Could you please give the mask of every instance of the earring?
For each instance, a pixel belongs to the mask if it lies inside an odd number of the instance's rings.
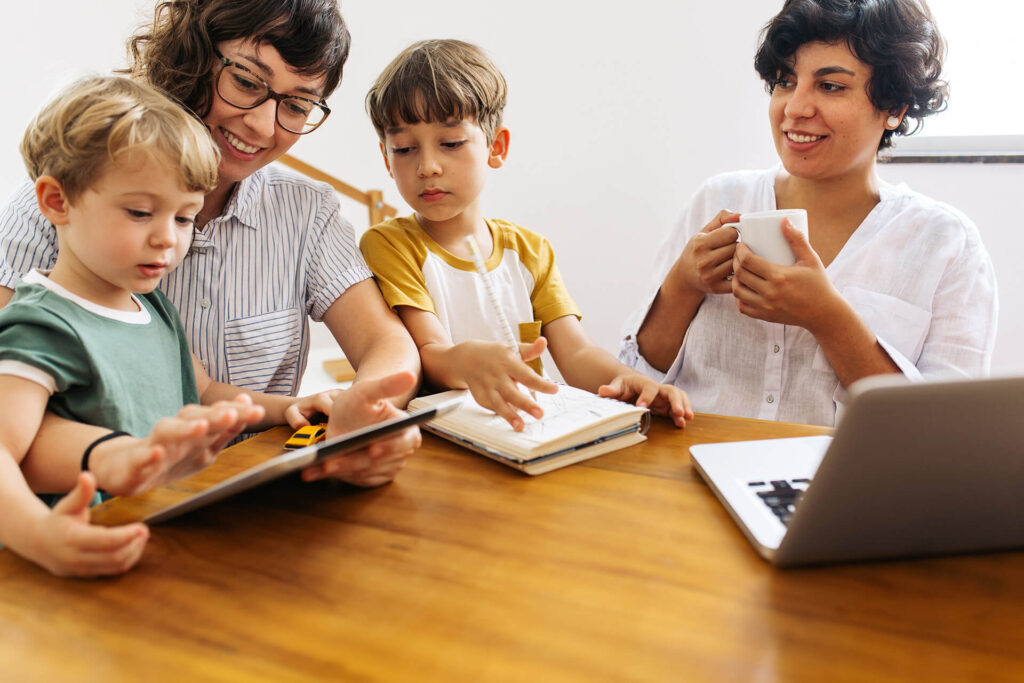
[[[892,115],[887,118],[886,122],[886,126],[890,129],[895,129],[901,124],[901,119],[896,116]]]

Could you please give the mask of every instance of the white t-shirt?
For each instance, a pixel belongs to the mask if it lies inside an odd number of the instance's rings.
[[[392,219],[370,229],[362,238],[360,245],[369,266],[374,273],[386,301],[393,308],[404,305],[435,313],[454,344],[472,340],[506,341],[498,315],[472,262],[456,257],[447,251],[422,230],[413,216]],[[545,238],[510,222],[490,218],[487,222],[494,247],[485,264],[499,305],[515,332],[518,324],[539,321],[544,325],[564,315],[581,315],[567,292],[555,262],[553,250]]]
[[[901,186],[881,185],[880,200],[825,270],[834,286],[864,320],[896,364],[910,379],[984,375],[989,371],[996,330],[997,299],[994,269],[974,224],[957,210]],[[652,286],[643,306],[630,316],[623,333],[619,360],[663,382],[674,384],[688,392],[698,412],[833,426],[847,395],[814,337],[804,328],[755,320],[739,313],[732,294],[706,295],[686,334],[675,361],[665,374],[650,366],[640,354],[635,337],[664,278],[690,238],[723,209],[744,213],[775,208],[774,180],[780,169],[734,172],[712,177],[700,187],[657,253]]]

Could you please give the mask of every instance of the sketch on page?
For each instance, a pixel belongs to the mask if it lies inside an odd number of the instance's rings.
[[[565,386],[560,386],[557,394],[537,394],[537,402],[544,411],[543,418],[537,419],[523,413],[524,429],[513,435],[526,441],[545,442],[570,434],[604,417],[621,412],[623,405],[609,399],[599,399],[593,394]],[[488,417],[485,428],[513,432],[511,426],[502,418],[476,405],[471,396],[467,396],[467,401],[477,410],[487,413]]]

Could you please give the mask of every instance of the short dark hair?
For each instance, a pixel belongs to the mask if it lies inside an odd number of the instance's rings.
[[[858,59],[873,68],[868,87],[869,98],[877,110],[896,113],[906,107],[906,114],[896,130],[885,130],[879,144],[880,150],[891,146],[893,134],[911,135],[921,128],[923,118],[945,109],[948,96],[948,85],[941,77],[945,43],[924,0],[786,0],[781,11],[764,26],[755,59],[755,68],[771,93],[780,75],[789,72],[791,58],[801,46],[810,42],[845,44]]]
[[[455,39],[422,40],[404,49],[382,72],[371,87],[365,99],[365,106],[380,140],[384,140],[387,129],[394,127],[399,119],[407,123],[443,122],[451,118],[473,118],[484,133],[488,144],[493,142],[496,132],[501,125],[507,98],[507,84],[499,69],[480,47]]]
[[[163,90],[202,117],[208,113],[212,99],[212,69],[216,63],[215,46],[221,42],[239,39],[272,45],[286,63],[305,76],[325,76],[324,99],[339,85],[350,48],[350,35],[335,0],[169,0],[157,4],[152,24],[142,27],[129,41],[130,74],[143,78]]]

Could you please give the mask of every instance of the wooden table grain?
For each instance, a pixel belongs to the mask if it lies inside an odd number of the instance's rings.
[[[393,484],[368,491],[329,482],[305,484],[295,478],[283,479],[155,528],[141,564],[121,578],[83,581],[56,579],[7,551],[0,551],[0,657],[3,680],[186,680],[577,681],[1024,680],[1024,553],[992,554],[779,571],[759,558],[689,464],[687,449],[693,443],[822,433],[820,428],[700,415],[681,432],[658,418],[646,443],[532,479],[430,436]],[[113,500],[95,509],[94,518],[106,524],[132,519],[278,452],[288,432],[278,428],[225,452],[214,466],[194,478],[138,499]]]

